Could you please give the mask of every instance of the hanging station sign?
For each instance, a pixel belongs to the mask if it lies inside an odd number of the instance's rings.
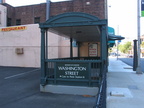
[[[57,63],[57,76],[56,74],[57,78],[64,79],[88,79],[88,75],[89,77],[88,72],[88,65],[89,67],[88,63]]]
[[[97,44],[95,43],[90,43],[89,46],[89,55],[90,57],[94,57],[97,56]]]
[[[1,28],[0,31],[5,32],[12,31],[25,30],[26,30],[27,27],[25,26],[14,26],[16,27],[11,27]]]

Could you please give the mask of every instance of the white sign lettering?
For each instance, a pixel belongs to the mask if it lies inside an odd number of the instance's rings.
[[[68,70],[73,71],[71,70],[78,71],[86,71],[87,70],[86,67],[67,67],[61,66],[63,67],[58,67],[59,70]]]

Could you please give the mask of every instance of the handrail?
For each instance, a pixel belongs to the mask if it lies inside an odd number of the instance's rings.
[[[47,59],[44,61],[49,62],[63,62],[61,61],[66,62],[102,62],[102,60],[71,60],[65,59],[59,60]]]
[[[102,77],[102,81],[101,81],[98,93],[96,100],[96,103],[93,108],[106,108],[106,90],[107,86],[106,73],[106,68],[105,66],[103,72]]]
[[[67,60],[65,59],[72,60],[100,60],[100,57],[67,57],[63,58],[53,58],[48,60]]]

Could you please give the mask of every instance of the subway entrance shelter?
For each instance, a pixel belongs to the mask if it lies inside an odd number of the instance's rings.
[[[97,90],[95,88],[99,87],[99,84],[102,78],[102,72],[106,72],[107,64],[107,20],[104,19],[102,20],[96,17],[89,14],[76,12],[71,12],[73,13],[67,13],[61,14],[51,18],[44,23],[40,23],[41,35],[41,85],[41,91],[46,91],[53,92],[54,90],[58,90],[65,91],[60,89],[66,89],[66,90],[65,93],[69,91],[75,92],[76,95],[78,91],[77,89],[82,88],[79,92],[85,88],[91,88],[95,90]],[[69,57],[65,58],[61,58],[49,59],[48,56],[48,50],[49,52],[48,43],[48,31],[52,31],[57,33],[64,37],[68,37],[70,40],[70,53]],[[74,39],[77,45],[77,56],[73,57],[73,47],[72,43]],[[65,88],[70,87],[70,90],[67,89]],[[61,88],[56,88],[54,87],[59,87]]]

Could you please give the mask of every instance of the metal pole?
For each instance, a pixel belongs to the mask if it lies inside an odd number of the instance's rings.
[[[134,49],[133,53],[134,51],[133,64],[133,71],[136,71],[138,61],[137,58],[138,58],[137,53],[137,40],[133,40],[134,44],[134,48],[132,49]]]
[[[119,43],[117,39],[117,61],[118,59],[118,43]]]
[[[80,42],[77,42],[78,46],[78,58],[80,58]]]
[[[48,20],[50,15],[50,0],[46,0],[46,20]]]
[[[45,79],[46,73],[46,67],[45,63],[46,65],[45,60],[45,29],[41,28],[41,84],[43,87],[46,83]]]
[[[70,57],[72,60],[73,56],[73,48],[72,44],[73,40],[74,39],[70,38]]]
[[[141,0],[138,0],[137,5],[137,25],[138,29],[137,27],[138,35],[137,39],[138,37],[138,65],[136,70],[136,74],[142,74],[141,68],[140,65],[140,6]]]
[[[118,49],[119,51],[118,47],[119,43],[117,39],[117,61],[118,59],[118,51],[119,53]],[[119,24],[117,27],[117,35],[119,35]]]

